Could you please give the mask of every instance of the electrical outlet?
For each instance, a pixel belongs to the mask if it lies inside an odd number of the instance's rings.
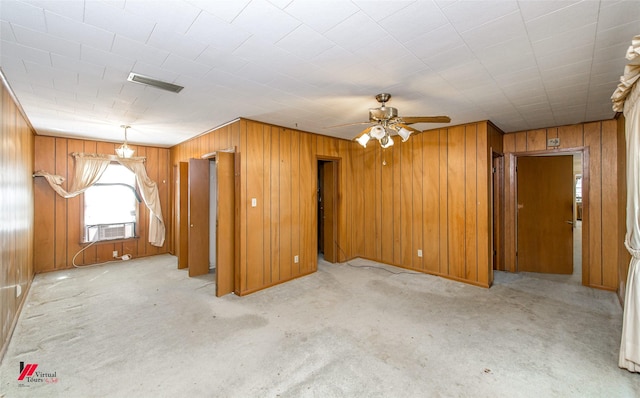
[[[117,258],[118,256],[118,251],[113,251],[113,258]]]
[[[417,251],[417,255],[418,257],[422,257],[423,255],[423,253],[421,249],[418,249]]]
[[[294,263],[299,263],[299,257],[300,256],[296,255],[294,257]]]

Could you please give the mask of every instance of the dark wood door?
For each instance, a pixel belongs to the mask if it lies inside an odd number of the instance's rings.
[[[518,157],[517,164],[517,258],[518,271],[564,274],[573,274],[573,155],[534,157]]]
[[[336,210],[337,202],[337,162],[329,161],[319,163],[323,169],[322,171],[322,190],[321,194],[322,200],[322,210],[321,214],[322,220],[322,236],[323,242],[322,246],[325,260],[331,263],[337,262],[337,249],[336,251],[337,233],[336,219],[337,214]]]
[[[179,162],[177,169],[177,192],[178,192],[176,205],[177,217],[178,242],[177,247],[178,269],[183,269],[188,268],[188,253],[189,215],[188,197],[189,191],[188,170],[189,164],[186,162]]]
[[[188,216],[189,220],[188,247],[188,257],[189,277],[207,274],[209,271],[209,204],[210,197],[209,173],[210,161],[207,159],[189,159],[188,186],[189,209]]]
[[[235,162],[234,153],[217,153],[216,158],[218,193],[218,197],[211,200],[217,200],[216,233],[216,296],[220,297],[234,291],[234,270],[235,248],[235,179],[234,168]]]

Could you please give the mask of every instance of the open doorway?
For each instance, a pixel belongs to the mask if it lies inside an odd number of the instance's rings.
[[[318,160],[318,173],[317,177],[318,183],[318,212],[317,216],[318,222],[318,253],[324,257],[327,262],[334,263],[338,261],[337,248],[337,209],[338,187],[338,172],[339,162],[336,160]]]
[[[231,152],[219,152],[202,159],[189,159],[188,182],[188,233],[187,237],[188,241],[188,271],[190,277],[208,274],[215,274],[216,295],[221,296],[234,291],[235,231],[235,154]],[[212,265],[216,271],[212,273]],[[181,234],[180,239],[186,238]]]
[[[555,152],[518,156],[516,172],[517,207],[516,211],[517,271],[522,272],[532,272],[546,274],[561,274],[578,283],[582,283],[582,179],[583,161],[582,152]],[[579,179],[580,185],[575,184]]]

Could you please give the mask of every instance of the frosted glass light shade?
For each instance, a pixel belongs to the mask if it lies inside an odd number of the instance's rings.
[[[366,145],[370,138],[369,134],[366,133],[364,134],[355,140],[359,143],[359,144],[366,148]]]
[[[379,140],[383,138],[384,137],[386,133],[384,127],[379,125],[375,125],[377,126],[372,127],[370,131],[370,135],[374,138]]]
[[[400,127],[399,131],[398,129],[398,135],[401,137],[403,142],[406,142],[408,139],[411,133],[411,131],[403,127]]]
[[[130,158],[133,156],[134,150],[132,149],[125,143],[116,149],[116,152],[119,157],[124,158]]]

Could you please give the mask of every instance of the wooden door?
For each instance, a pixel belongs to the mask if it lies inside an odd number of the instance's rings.
[[[564,274],[573,274],[573,155],[534,157],[518,157],[517,164],[517,258],[518,271]]]
[[[503,217],[504,213],[504,174],[503,157],[494,154],[492,174],[493,176],[492,187],[493,209],[492,207],[493,222],[492,226],[493,236],[493,270],[505,270],[505,266],[503,257],[504,247],[503,243],[504,239]]]
[[[337,162],[329,161],[320,163],[322,170],[322,190],[321,194],[322,200],[322,210],[321,214],[322,218],[322,234],[323,242],[322,246],[325,260],[331,263],[337,262],[337,254],[336,247],[337,237],[336,218],[337,214],[336,210],[337,204]]]
[[[178,242],[177,247],[178,269],[188,268],[188,253],[189,215],[188,197],[189,191],[188,170],[189,164],[186,162],[179,162],[177,170],[177,190],[178,194],[177,201],[177,218]]]
[[[207,159],[189,159],[188,182],[188,203],[189,207],[188,214],[189,222],[188,245],[188,257],[189,277],[207,274],[209,271],[209,204],[210,197],[209,174],[210,161]]]
[[[216,235],[216,296],[220,297],[234,291],[235,227],[235,178],[234,169],[235,161],[233,153],[217,153],[216,158],[218,193],[218,197],[211,200],[217,200]]]

